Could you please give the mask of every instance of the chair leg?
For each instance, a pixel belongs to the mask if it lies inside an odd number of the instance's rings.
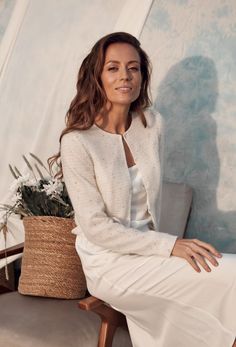
[[[122,327],[128,330],[127,322],[125,315],[114,309],[103,301],[92,296],[80,300],[78,305],[80,309],[93,312],[99,315],[101,320],[101,325],[99,334],[98,347],[112,347],[112,343],[115,332],[118,327]]]
[[[112,345],[114,334],[116,330],[117,326],[115,326],[111,324],[106,321],[102,321],[101,327],[100,330],[98,345],[98,347],[112,347]]]

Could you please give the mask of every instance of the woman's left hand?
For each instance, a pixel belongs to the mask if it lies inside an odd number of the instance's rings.
[[[218,263],[215,257],[221,258],[223,256],[210,244],[197,239],[177,239],[173,248],[171,255],[179,257],[186,259],[191,266],[198,272],[202,271],[201,270],[198,264],[199,264],[208,272],[212,271],[207,263],[206,259],[215,266],[218,266]]]

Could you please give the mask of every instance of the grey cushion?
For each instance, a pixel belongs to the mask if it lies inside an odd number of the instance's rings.
[[[180,183],[164,182],[162,192],[162,201],[160,221],[160,231],[175,235],[181,238],[183,237],[191,205],[192,199],[192,188],[185,184]]]
[[[0,295],[0,346],[15,347],[97,347],[99,329],[100,327],[100,318],[94,313],[80,310],[77,306],[78,300],[69,300],[42,298],[22,295],[16,292]],[[113,347],[132,347],[128,332],[122,328],[118,328],[114,338]]]

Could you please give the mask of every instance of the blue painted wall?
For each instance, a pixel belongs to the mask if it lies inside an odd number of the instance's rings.
[[[232,0],[170,0],[154,2],[141,37],[142,44],[149,54],[153,64],[153,95],[154,107],[161,112],[166,122],[165,159],[164,175],[166,179],[178,182],[186,182],[194,188],[194,199],[193,208],[187,232],[187,237],[196,237],[212,243],[222,251],[236,252],[236,76],[236,2]]]
[[[0,43],[1,41],[3,36],[6,28],[7,26],[13,10],[16,0],[0,0]]]

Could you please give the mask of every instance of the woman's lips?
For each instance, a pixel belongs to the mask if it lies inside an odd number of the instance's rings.
[[[132,88],[130,87],[119,87],[115,89],[123,93],[127,93],[131,92]]]

